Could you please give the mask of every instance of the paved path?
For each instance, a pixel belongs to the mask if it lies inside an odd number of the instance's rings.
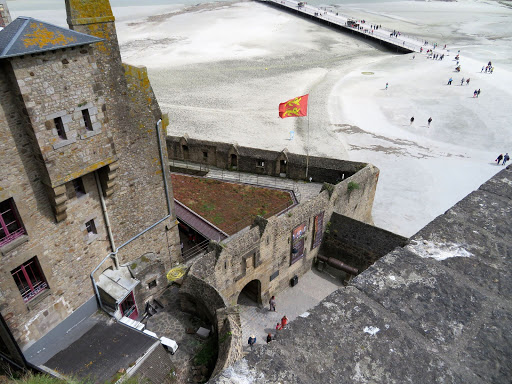
[[[242,325],[242,341],[245,351],[250,351],[247,342],[248,338],[252,335],[257,336],[257,344],[266,344],[266,337],[269,332],[274,336],[276,325],[285,314],[290,322],[314,307],[323,299],[342,285],[341,279],[332,276],[326,273],[317,271],[313,269],[300,278],[298,284],[294,287],[289,287],[276,296],[276,312],[269,311],[268,303],[264,303],[264,308],[260,308],[253,302],[245,296],[241,295],[239,300],[241,321]]]
[[[347,20],[354,20],[354,18],[334,12],[328,9],[314,6],[308,4],[298,7],[299,2],[290,0],[259,0],[262,1],[272,3],[294,10],[300,13],[308,15],[318,20],[325,21],[362,35],[366,35],[378,40],[380,40],[408,50],[412,52],[420,52],[420,48],[423,47],[423,53],[428,49],[434,49],[434,54],[445,54],[449,52],[441,47],[434,48],[432,44],[425,45],[423,41],[418,38],[401,34],[395,37],[391,35],[393,31],[385,28],[372,29],[372,24],[369,20],[359,26],[363,29],[352,28],[347,25]]]
[[[237,182],[248,184],[271,187],[280,189],[293,190],[297,199],[301,203],[317,196],[320,192],[323,184],[314,182],[310,183],[284,178],[233,171],[229,171],[215,168],[211,168],[206,175],[206,177],[228,181]]]

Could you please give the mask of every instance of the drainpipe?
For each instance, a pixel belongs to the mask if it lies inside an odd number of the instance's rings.
[[[168,211],[168,215],[158,221],[130,239],[117,248],[116,249],[110,227],[110,223],[108,217],[101,187],[97,173],[95,171],[96,182],[97,184],[103,211],[105,216],[105,220],[113,252],[109,253],[91,273],[90,276],[97,299],[101,309],[113,317],[113,314],[108,311],[103,305],[101,299],[97,285],[94,278],[94,274],[101,266],[101,265],[111,257],[113,258],[117,268],[119,268],[119,265],[117,255],[120,249],[127,245],[158,225],[172,216],[171,204],[165,170],[165,166],[161,144],[160,133],[161,120],[160,118],[156,125],[157,130],[158,144],[163,175],[164,183],[164,188],[166,196]]]
[[[107,210],[99,177],[97,172],[94,172],[96,182],[100,199],[102,209],[104,218],[111,247],[113,253],[116,249],[114,240]],[[116,254],[114,260],[116,269],[119,269],[119,262]]]
[[[160,135],[161,137],[161,131],[162,119],[159,119],[156,125],[157,132],[158,146],[161,164],[162,168],[162,172],[164,184],[165,193],[167,202],[168,212],[169,216],[172,215],[172,209],[168,188],[166,174],[166,166],[164,162],[163,153]]]

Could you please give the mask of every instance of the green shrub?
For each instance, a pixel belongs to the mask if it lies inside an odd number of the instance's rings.
[[[353,191],[354,190],[360,189],[360,188],[359,184],[352,181],[348,183],[347,189],[349,193]]]

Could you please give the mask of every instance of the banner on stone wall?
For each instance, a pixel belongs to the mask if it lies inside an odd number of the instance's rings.
[[[291,265],[300,259],[304,256],[304,251],[305,237],[307,229],[306,223],[303,223],[295,228],[292,233],[292,239],[291,260],[290,265]]]
[[[321,212],[321,213],[315,216],[314,218],[313,239],[313,244],[312,248],[315,248],[320,245],[321,241],[322,241],[323,229],[323,224],[324,212]]]

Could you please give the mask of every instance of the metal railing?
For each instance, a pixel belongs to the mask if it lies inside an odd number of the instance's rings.
[[[208,250],[208,246],[210,241],[211,240],[207,239],[205,240],[186,250],[186,251],[182,252],[182,258],[183,258],[185,262],[199,255],[204,253]]]
[[[394,45],[397,47],[405,48],[414,51],[419,52],[421,47],[425,47],[424,43],[425,41],[416,36],[412,36],[400,33],[400,36],[390,36],[392,31],[381,28],[371,31],[372,29],[366,21],[360,26],[364,29],[360,29],[348,26],[347,21],[356,19],[346,15],[335,12],[325,7],[317,7],[306,4],[299,7],[299,2],[290,0],[263,0],[265,1],[281,5],[298,12],[304,14],[317,18],[319,20],[323,20],[358,33],[365,36],[370,36],[374,38]],[[402,39],[402,36],[415,41],[412,42]],[[432,44],[428,44],[425,48],[434,48]],[[437,49],[441,51],[438,47]]]
[[[190,162],[192,161],[173,159],[169,159],[169,166],[179,168],[203,172],[209,172],[210,168],[208,164],[204,163]]]
[[[280,178],[272,176],[246,173],[235,171],[231,171],[220,169],[218,170],[211,170],[206,177],[216,179],[227,181],[235,181],[241,183],[266,187],[271,187],[271,188],[288,190],[293,192],[297,201],[300,202],[301,198],[300,190],[295,182],[285,178]]]

